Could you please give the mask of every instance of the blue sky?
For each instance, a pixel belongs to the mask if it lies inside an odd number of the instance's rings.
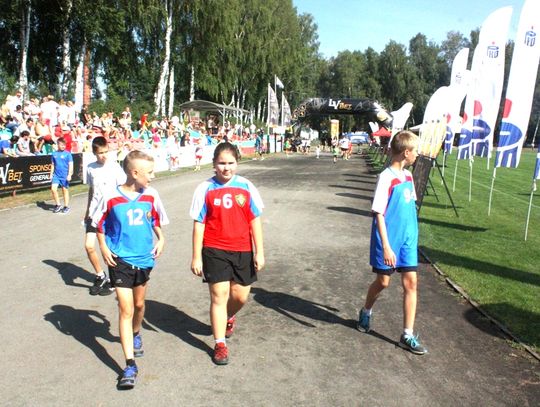
[[[363,51],[370,46],[379,53],[391,39],[408,47],[410,39],[420,32],[426,35],[428,40],[432,40],[439,44],[445,39],[447,31],[459,31],[468,38],[470,31],[480,26],[492,11],[505,6],[513,6],[513,14],[509,34],[509,39],[514,39],[521,10],[524,0],[354,0],[293,0],[293,4],[297,9],[299,14],[308,13],[313,15],[318,27],[320,51],[325,58],[334,57],[341,50],[356,50]]]

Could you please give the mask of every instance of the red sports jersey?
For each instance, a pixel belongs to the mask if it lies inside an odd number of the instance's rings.
[[[255,186],[245,178],[235,175],[227,184],[221,184],[214,178],[209,179],[198,186],[194,194],[190,215],[195,221],[205,224],[205,228],[203,240],[203,246],[232,251],[252,251],[250,223],[253,219],[261,215],[264,206],[261,198]]]

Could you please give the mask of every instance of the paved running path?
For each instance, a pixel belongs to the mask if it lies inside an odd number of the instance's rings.
[[[2,364],[0,387],[3,405],[16,406],[136,406],[140,405],[231,406],[529,406],[538,405],[540,398],[540,364],[512,346],[494,328],[449,289],[430,267],[422,265],[419,277],[419,309],[416,327],[430,353],[420,358],[395,346],[401,330],[401,288],[397,278],[383,294],[375,310],[372,334],[362,334],[354,329],[357,312],[372,278],[368,265],[370,205],[375,179],[359,156],[334,164],[327,154],[317,161],[312,155],[241,162],[239,173],[248,177],[258,186],[266,205],[263,218],[267,264],[249,302],[239,316],[237,332],[230,340],[230,365],[223,367],[214,366],[209,356],[213,344],[207,312],[209,300],[206,286],[189,272],[192,224],[187,214],[195,186],[212,173],[210,169],[157,180],[153,184],[159,190],[172,223],[165,228],[166,249],[151,277],[144,330],[145,357],[139,360],[140,374],[134,391],[116,391],[116,378],[124,364],[117,334],[117,314],[115,297],[94,297],[87,295],[92,278],[83,248],[84,229],[80,224],[86,197],[76,196],[71,214],[58,216],[38,205],[0,212],[3,240],[1,324]]]

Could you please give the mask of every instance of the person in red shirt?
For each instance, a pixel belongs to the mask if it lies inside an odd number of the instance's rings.
[[[264,256],[262,227],[260,217],[264,206],[258,191],[250,181],[236,174],[239,156],[237,148],[230,142],[219,143],[214,152],[213,163],[216,175],[200,184],[195,191],[191,208],[190,215],[194,222],[192,239],[193,247],[191,270],[196,276],[203,276],[203,282],[208,282],[211,300],[210,315],[212,330],[215,341],[213,360],[218,365],[228,364],[228,351],[226,339],[231,336],[235,327],[236,315],[247,301],[252,283],[257,280],[257,274],[264,266],[265,261]]]

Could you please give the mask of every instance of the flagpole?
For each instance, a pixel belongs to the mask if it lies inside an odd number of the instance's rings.
[[[271,133],[270,132],[270,113],[271,115],[270,106],[270,93],[269,89],[271,89],[271,86],[268,82],[267,99],[267,134]]]
[[[474,160],[473,162],[472,155],[471,158],[469,160],[469,174],[470,172],[469,179],[469,188],[468,201],[471,202],[472,198],[472,180],[473,164]]]
[[[282,90],[282,95],[281,112],[281,127],[284,127],[284,108],[284,93]]]
[[[459,160],[459,151],[456,155],[456,162],[454,172],[453,187],[452,191],[455,192],[455,188],[456,182],[457,171]]]
[[[527,241],[529,223],[532,204],[532,200],[534,195],[534,193],[536,190],[536,180],[534,180],[533,183],[530,196],[528,209],[526,223],[524,240]]]
[[[492,177],[491,187],[490,190],[488,208],[488,216],[490,216],[491,210],[492,196],[493,194],[494,184],[496,176],[496,171],[497,167],[494,167]]]

